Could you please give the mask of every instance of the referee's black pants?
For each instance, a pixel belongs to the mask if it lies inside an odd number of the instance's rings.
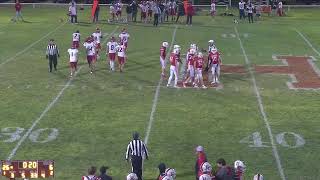
[[[57,70],[57,55],[49,55],[49,71],[52,72],[52,67],[54,67],[54,70]]]
[[[132,155],[131,158],[132,167],[132,171],[137,175],[138,179],[138,180],[142,180],[142,156],[136,156]]]
[[[153,25],[156,26],[158,26],[159,20],[159,14],[154,14],[154,21]]]

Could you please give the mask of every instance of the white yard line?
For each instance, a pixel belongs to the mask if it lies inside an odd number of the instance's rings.
[[[34,42],[25,48],[21,51],[15,54],[15,55],[0,63],[0,68],[5,64],[13,60],[17,57],[21,55],[27,51],[35,45],[41,41],[46,38],[53,33],[59,29],[67,23],[68,22],[64,22],[64,23],[60,25],[45,35],[43,36],[38,40]]]
[[[246,64],[248,67],[249,74],[250,74],[253,85],[254,91],[256,95],[258,104],[259,105],[259,109],[265,124],[266,128],[267,128],[269,137],[272,147],[273,154],[276,161],[279,173],[282,180],[286,180],[286,175],[285,177],[284,171],[281,164],[281,161],[276,144],[275,144],[273,135],[272,131],[266,112],[265,112],[263,103],[256,80],[255,76],[252,70],[251,63],[249,60],[239,35],[237,28],[235,27],[234,29],[238,38],[243,55],[244,55]]]
[[[22,144],[31,133],[36,126],[40,121],[48,112],[57,102],[63,94],[66,89],[71,86],[71,84],[74,78],[70,78],[63,88],[60,91],[56,97],[48,104],[44,110],[37,119],[34,120],[32,125],[31,126],[28,130],[22,137],[11,152],[7,159],[7,160],[11,160],[15,155],[17,151],[20,147]],[[83,66],[80,66],[76,73],[74,77],[79,73]],[[118,28],[116,27],[112,33],[111,32],[110,37]]]
[[[295,31],[300,35],[303,40],[304,38],[304,40],[315,53],[319,56],[320,56],[320,53],[312,44],[298,29],[294,28]]]
[[[145,138],[144,140],[145,144],[147,144],[154,119],[154,113],[155,113],[158,101],[158,99],[160,92],[160,88],[163,80],[162,77],[161,77],[156,88],[156,91],[153,100],[152,109],[151,111],[149,120],[147,130],[145,134]],[[176,33],[178,26],[176,25],[174,29],[171,42],[170,47],[165,60],[167,60],[173,47],[173,45],[175,41]]]

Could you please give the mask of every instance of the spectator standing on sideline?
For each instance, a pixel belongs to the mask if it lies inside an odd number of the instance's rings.
[[[234,169],[233,169],[229,166],[226,165],[226,161],[222,158],[221,158],[216,161],[218,169],[215,176],[216,180],[233,180],[235,176],[235,174]]]
[[[278,3],[278,7],[277,12],[278,16],[283,16],[283,5],[282,1],[279,1]]]
[[[24,21],[23,16],[22,18],[22,13],[21,12],[22,6],[19,1],[20,0],[16,0],[15,7],[16,13],[14,18],[11,19],[15,22],[21,18],[22,21]]]
[[[177,8],[177,16],[176,23],[177,23],[180,17],[180,16],[184,16],[185,14],[184,4],[180,1],[178,2],[176,3],[178,3]]]
[[[161,15],[161,10],[158,3],[157,3],[153,6],[154,20],[153,26],[156,26],[157,27],[159,23],[160,13]]]
[[[201,146],[197,146],[196,149],[196,153],[197,157],[195,167],[196,180],[198,180],[202,172],[201,169],[202,164],[205,162],[207,162],[207,158],[205,152],[204,153],[204,148]]]
[[[96,8],[96,10],[94,14],[93,21],[93,23],[97,23],[99,19],[99,14],[100,8],[99,3]]]
[[[98,178],[100,179],[98,180],[112,180],[112,177],[106,174],[107,169],[109,169],[109,167],[103,166],[100,168],[100,174]]]
[[[132,16],[133,12],[132,5],[134,3],[130,3],[132,4],[127,5],[126,9],[127,17],[127,22],[131,22],[132,20]]]
[[[160,12],[161,12],[159,16],[159,20],[161,24],[162,23],[164,22],[165,14],[165,7],[164,3],[159,3]]]
[[[137,14],[138,10],[138,6],[136,2],[137,1],[133,1],[131,7],[132,5],[132,21],[135,22],[136,22]]]
[[[142,171],[143,155],[148,161],[148,151],[146,145],[139,139],[139,135],[136,131],[134,134],[133,132],[133,140],[130,141],[127,147],[126,155],[125,157],[128,162],[129,158],[131,159],[132,168],[132,172],[136,174],[138,176],[138,180],[142,180]]]
[[[239,3],[239,18],[242,19],[242,18],[245,19],[245,2],[242,1],[244,0],[241,0]]]
[[[247,7],[248,15],[248,17],[249,23],[253,23],[253,14],[254,6],[250,1]]]
[[[57,60],[60,55],[59,56],[59,51],[57,46],[54,41],[54,39],[50,39],[49,43],[46,50],[46,59],[48,59],[49,65],[49,72],[52,72],[52,69],[53,67],[56,72],[57,68]]]
[[[189,1],[187,5],[187,10],[186,15],[187,13],[187,18],[186,25],[188,25],[192,26],[192,17],[194,14],[194,9],[191,1]]]
[[[77,11],[75,3],[72,2],[70,7],[69,8],[69,14],[71,17],[71,23],[77,23]]]

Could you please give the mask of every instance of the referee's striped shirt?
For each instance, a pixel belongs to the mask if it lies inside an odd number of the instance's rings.
[[[50,44],[47,46],[46,55],[59,55],[59,50],[56,44]]]
[[[142,141],[138,139],[139,140],[134,140],[130,141],[130,142],[127,147],[126,158],[127,160],[131,154],[131,156],[138,156],[142,157],[144,154],[148,160],[148,151],[146,145]]]

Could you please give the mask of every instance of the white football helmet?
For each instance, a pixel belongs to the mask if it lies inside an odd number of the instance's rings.
[[[169,45],[169,43],[168,42],[164,42],[163,41],[162,46],[167,48]]]
[[[244,172],[246,167],[244,163],[242,161],[238,160],[237,159],[234,163],[234,167],[236,171],[239,171]]]
[[[174,47],[172,48],[176,49],[180,49],[182,48],[178,45],[174,45]]]
[[[196,54],[196,50],[192,48],[192,50],[191,48],[189,53],[192,54]]]
[[[203,56],[203,55],[200,51],[198,54],[198,57],[202,58]]]
[[[206,162],[202,164],[201,169],[203,173],[208,173],[212,171],[212,167],[210,163]]]
[[[166,176],[172,177],[174,180],[176,177],[176,173],[175,169],[169,168],[168,167],[165,171]]]
[[[178,49],[174,49],[173,52],[173,53],[178,54],[180,53],[180,49],[176,48]]]
[[[166,176],[161,179],[163,180],[174,180],[174,178],[170,176]]]
[[[213,44],[214,42],[214,40],[209,40],[208,43]]]
[[[138,180],[138,178],[136,174],[134,173],[130,173],[128,174],[126,179],[129,180]]]
[[[197,45],[192,43],[191,45],[190,43],[190,48],[192,49],[196,49],[197,47]]]
[[[261,174],[256,174],[253,179],[254,180],[263,180],[263,175]]]
[[[199,180],[211,180],[212,178],[210,175],[206,174],[202,174],[199,178]]]

